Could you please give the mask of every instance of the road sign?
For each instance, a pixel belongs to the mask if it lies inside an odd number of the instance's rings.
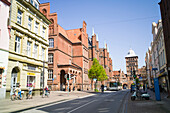
[[[54,78],[51,80],[54,81]]]
[[[152,68],[152,70],[159,70],[156,68]]]
[[[169,72],[170,71],[170,67],[168,67]]]
[[[95,78],[92,80],[96,82],[97,79]]]

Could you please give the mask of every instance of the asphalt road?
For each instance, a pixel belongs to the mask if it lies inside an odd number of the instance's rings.
[[[99,93],[97,95],[84,98],[81,98],[69,101],[59,103],[50,105],[43,107],[33,109],[26,111],[24,111],[24,113],[28,112],[35,113],[33,112],[39,113],[43,113],[47,112],[54,113],[123,113],[123,112],[125,108],[125,103],[126,103],[125,99],[127,96],[128,90],[124,90],[114,92],[116,91],[111,92]]]

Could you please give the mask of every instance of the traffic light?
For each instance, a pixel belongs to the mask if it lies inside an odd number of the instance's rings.
[[[136,78],[136,75],[133,75],[134,78]]]
[[[134,69],[133,72],[133,77],[136,78],[136,74]]]
[[[67,80],[69,80],[69,74],[67,74]]]

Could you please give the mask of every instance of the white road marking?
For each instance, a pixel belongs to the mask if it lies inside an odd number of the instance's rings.
[[[97,100],[94,100],[90,102],[78,107],[66,113],[70,113],[77,110],[78,109],[79,109],[87,105],[96,101]]]

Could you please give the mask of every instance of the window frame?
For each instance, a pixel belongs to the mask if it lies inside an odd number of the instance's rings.
[[[54,40],[55,39],[51,38],[49,40],[49,48],[54,48]]]
[[[31,32],[32,28],[32,20],[33,20],[30,16],[28,19],[28,28]],[[29,27],[30,27],[30,28],[29,29]]]
[[[36,20],[35,22],[35,28],[34,26],[35,30],[34,32],[36,32],[34,33],[38,35],[39,28],[39,24]]]
[[[51,80],[53,79],[53,71],[54,70],[50,69],[48,71],[48,79]]]
[[[20,53],[21,52],[20,48],[21,50],[21,38],[17,36],[16,35],[15,42],[15,46],[14,50],[16,53]]]
[[[44,26],[42,29],[42,36],[45,40],[45,34],[46,28]]]
[[[27,41],[27,54],[30,58],[31,56],[31,42],[29,41]]]
[[[53,61],[54,55],[51,53],[49,53],[48,56],[48,62],[49,64],[53,64],[53,63],[54,59]]]
[[[44,62],[45,58],[45,48],[42,47],[42,52],[41,50],[42,53],[42,57],[41,58]]]
[[[36,44],[34,44],[34,58],[38,58],[38,45]],[[35,49],[35,47],[36,47],[36,48]]]
[[[17,22],[18,24],[22,25],[22,16],[23,16],[23,12],[19,8],[17,13]],[[21,12],[19,13],[19,12]],[[20,14],[21,13],[21,14]]]

